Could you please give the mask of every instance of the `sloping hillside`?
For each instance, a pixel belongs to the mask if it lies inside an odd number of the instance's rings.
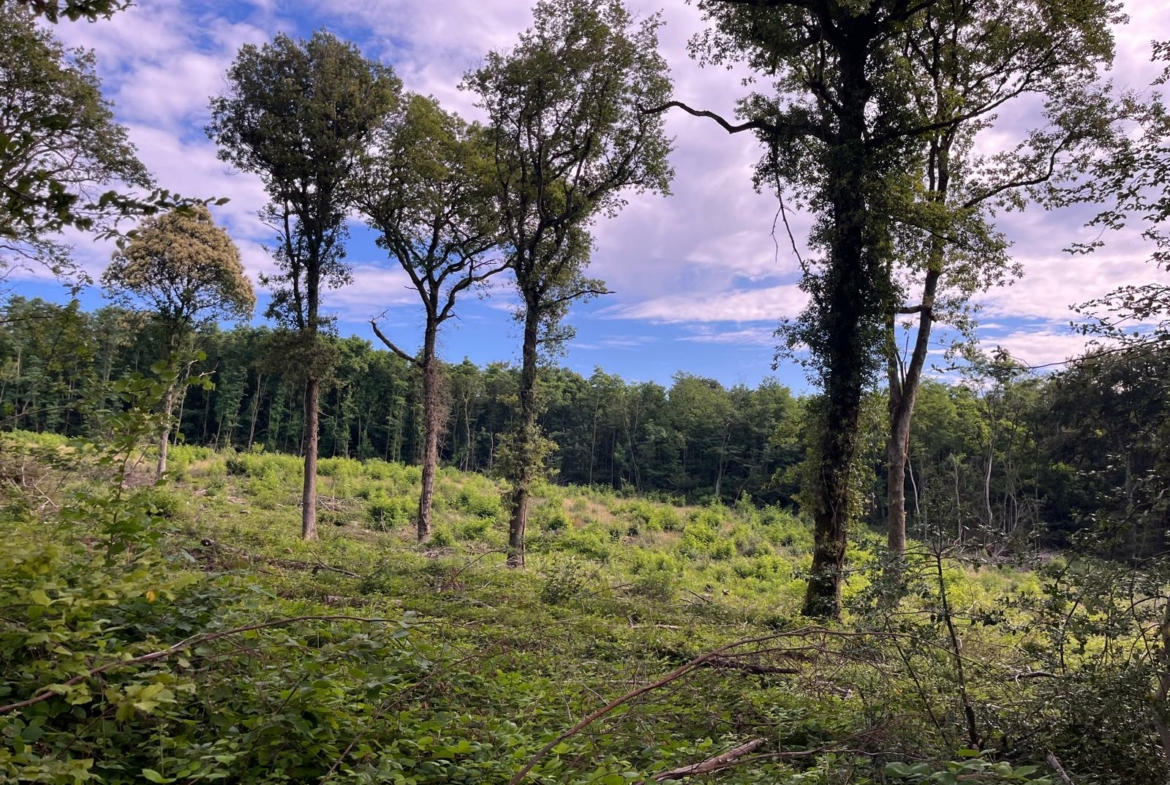
[[[11,780],[133,782],[300,782],[505,783],[520,776],[532,783],[613,783],[686,779],[726,783],[915,782],[936,774],[985,781],[1047,781],[1029,767],[1062,741],[1060,706],[1044,706],[1050,679],[1038,678],[1049,638],[1039,620],[1045,599],[1040,578],[1030,572],[920,557],[905,576],[912,590],[898,603],[882,593],[873,534],[852,554],[845,625],[824,629],[797,617],[810,546],[809,526],[789,512],[768,508],[681,507],[576,488],[544,487],[534,514],[528,569],[505,569],[499,487],[486,477],[443,470],[437,487],[438,533],[424,546],[413,541],[409,518],[418,481],[418,468],[374,461],[322,460],[322,541],[308,545],[298,539],[299,461],[294,457],[176,448],[170,485],[138,487],[109,505],[108,470],[53,439],[24,437],[21,480],[9,451],[8,548],[0,561],[0,735],[0,771]],[[993,751],[946,767],[969,748]]]

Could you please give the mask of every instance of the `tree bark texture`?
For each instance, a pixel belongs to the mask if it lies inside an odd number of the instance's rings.
[[[531,487],[536,471],[535,461],[541,458],[533,453],[539,447],[535,442],[537,423],[536,387],[539,315],[535,308],[530,307],[526,309],[522,357],[522,369],[520,383],[520,413],[512,459],[517,466],[511,496],[511,512],[509,531],[507,563],[509,567],[520,568],[525,565],[525,536]]]
[[[163,400],[163,408],[164,422],[158,445],[158,460],[156,470],[156,481],[163,478],[167,470],[169,442],[172,429],[171,417],[175,402],[175,385],[171,384],[165,392]]]
[[[853,29],[853,41],[841,44],[841,102],[838,128],[833,141],[828,190],[832,226],[824,292],[825,392],[825,408],[816,456],[817,474],[813,560],[802,613],[813,618],[839,618],[850,512],[850,482],[871,348],[862,332],[865,318],[873,316],[877,275],[871,267],[877,263],[867,251],[867,207],[865,191],[868,156],[865,144],[865,111],[869,89],[865,71],[869,41],[865,30]],[[858,20],[855,24],[868,25],[872,20]]]
[[[435,356],[437,332],[437,325],[428,324],[423,346],[422,374],[424,413],[424,438],[422,462],[421,488],[417,518],[417,534],[419,542],[424,542],[430,537],[432,529],[432,511],[434,491],[434,484],[438,458],[438,441],[445,409],[443,405],[441,370]]]
[[[302,524],[302,537],[305,541],[318,539],[316,507],[317,495],[318,431],[319,410],[318,412],[319,380],[311,376],[306,382],[305,401],[305,449]]]
[[[888,547],[892,557],[898,562],[903,558],[906,550],[906,520],[905,483],[912,417],[927,355],[933,322],[932,310],[941,273],[941,246],[925,278],[922,307],[914,349],[903,377],[899,374],[896,359],[890,357],[890,435],[887,448]]]

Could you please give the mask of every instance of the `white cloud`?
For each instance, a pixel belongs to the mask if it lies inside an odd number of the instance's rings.
[[[697,332],[681,337],[677,340],[701,343],[718,344],[754,345],[774,347],[778,344],[774,328],[759,327],[725,331],[699,328]]]
[[[628,305],[604,309],[601,313],[603,317],[626,319],[644,319],[665,323],[706,322],[718,321],[737,322],[778,322],[781,318],[796,316],[804,306],[807,296],[794,285],[788,284],[761,289],[732,291],[709,295],[677,295],[658,298]]]
[[[1086,337],[1074,333],[1070,330],[1062,331],[1045,328],[1020,329],[1001,336],[984,336],[982,341],[985,349],[990,349],[996,346],[1004,348],[1015,358],[1032,366],[1048,366],[1061,363],[1084,353],[1087,341]]]
[[[188,196],[227,196],[232,202],[214,211],[241,247],[250,275],[274,269],[262,245],[272,234],[255,215],[267,200],[258,178],[230,172],[203,133],[209,96],[223,88],[223,74],[241,44],[263,42],[280,30],[303,36],[323,26],[356,42],[366,54],[393,64],[408,89],[435,95],[448,107],[477,118],[472,96],[458,90],[459,79],[490,50],[509,47],[531,20],[530,0],[374,0],[370,2],[278,4],[267,0],[225,5],[184,0],[152,0],[96,24],[62,24],[54,30],[70,44],[92,47],[117,113],[160,185]],[[771,329],[781,317],[797,315],[807,299],[792,283],[799,272],[783,226],[771,237],[777,204],[773,194],[754,192],[750,179],[761,148],[750,134],[730,136],[709,120],[674,111],[667,116],[667,130],[677,139],[672,161],[677,173],[671,197],[636,196],[617,219],[600,221],[595,228],[597,247],[591,273],[603,278],[617,294],[601,301],[600,317],[688,325],[698,329],[681,337],[687,341],[772,346]],[[1061,249],[1094,234],[1082,227],[1092,207],[1051,213],[1039,209],[1000,215],[999,221],[1026,273],[1017,285],[980,296],[985,314],[1001,327],[999,339],[1028,361],[1051,361],[1080,350],[1077,336],[1064,332],[1071,304],[1099,297],[1117,285],[1148,280],[1152,271],[1144,262],[1149,252],[1131,233],[1106,237],[1107,248],[1090,257],[1068,257]],[[702,24],[695,5],[654,0],[628,0],[641,17],[663,8],[662,50],[673,72],[677,99],[730,116],[743,93],[742,72],[700,67],[686,55],[686,41]],[[388,307],[404,312],[417,301],[400,271],[362,260],[357,266],[354,286],[328,293],[328,304],[346,318],[362,320]],[[1159,3],[1133,1],[1128,9],[1133,24],[1119,31],[1114,81],[1121,87],[1144,88],[1158,69],[1149,62],[1149,40],[1170,38],[1170,17]],[[1030,124],[1030,113],[1013,106],[986,144],[1000,145]],[[79,238],[76,252],[86,269],[102,270],[111,249]],[[811,218],[795,213],[791,224],[801,254]],[[514,301],[498,278],[489,305],[509,309]],[[1018,319],[1033,319],[1036,329],[1020,327]],[[716,329],[714,322],[735,323],[735,328]]]

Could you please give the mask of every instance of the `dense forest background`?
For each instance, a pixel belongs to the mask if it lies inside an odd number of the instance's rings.
[[[1123,353],[1100,351],[1057,373],[1037,374],[1004,354],[974,359],[951,384],[929,379],[923,383],[913,428],[906,491],[911,535],[996,549],[1067,546],[1071,536],[1110,518],[1129,521],[1124,540],[1110,546],[1124,554],[1149,554],[1158,548],[1170,524],[1166,503],[1157,492],[1159,472],[1165,472],[1170,351],[1157,343]],[[540,378],[541,426],[557,447],[547,458],[553,481],[689,502],[748,503],[800,507],[814,395],[798,395],[771,379],[751,388],[679,372],[670,387],[626,380],[597,369],[589,377],[551,366]],[[75,436],[87,434],[96,414],[109,405],[109,382],[167,359],[166,348],[150,315],[110,306],[95,311],[13,296],[0,309],[0,405],[8,428]],[[282,363],[277,334],[264,327],[238,326],[231,329],[205,328],[196,340],[203,357],[185,370],[212,383],[186,387],[173,440],[220,449],[303,453],[303,382]],[[424,431],[420,374],[408,362],[357,337],[328,337],[336,368],[322,389],[320,456],[419,463]],[[499,440],[515,425],[519,370],[503,362],[480,367],[466,361],[444,367],[441,462],[464,471],[495,473]],[[867,399],[858,477],[863,520],[877,527],[885,521],[884,393],[878,390]]]

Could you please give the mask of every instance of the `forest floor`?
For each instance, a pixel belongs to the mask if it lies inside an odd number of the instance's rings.
[[[418,467],[330,458],[320,461],[320,541],[300,540],[300,463],[294,456],[216,453],[181,446],[173,451],[170,483],[141,489],[156,536],[149,555],[99,560],[96,535],[77,539],[47,522],[65,494],[87,483],[62,477],[35,514],[10,515],[16,566],[53,542],[56,572],[78,571],[75,584],[61,577],[45,590],[49,609],[79,601],[74,594],[102,592],[133,604],[130,638],[100,625],[82,665],[61,665],[57,680],[80,670],[93,685],[76,704],[91,724],[115,718],[101,738],[83,742],[90,730],[61,728],[71,758],[83,751],[111,783],[137,764],[130,744],[150,761],[150,781],[350,781],[506,783],[534,764],[524,780],[536,783],[619,783],[684,779],[729,783],[849,783],[919,781],[934,761],[974,755],[998,736],[991,717],[969,723],[968,703],[1027,701],[1029,629],[1000,623],[1006,609],[1040,596],[1040,579],[1029,570],[937,560],[937,586],[927,557],[913,593],[891,607],[874,594],[880,537],[864,530],[853,537],[844,623],[822,627],[798,616],[812,546],[810,525],[784,509],[680,506],[589,489],[542,486],[532,513],[526,570],[504,567],[505,521],[497,482],[444,468],[437,479],[435,534],[427,544],[417,544],[410,521],[417,500]],[[178,645],[154,671],[86,672],[113,657],[145,656]],[[28,666],[0,695],[44,683],[54,670]],[[43,703],[47,728],[75,701],[65,692]],[[165,683],[166,702],[134,702],[135,690]],[[957,650],[969,672],[954,673]],[[143,561],[127,579],[126,559]]]

